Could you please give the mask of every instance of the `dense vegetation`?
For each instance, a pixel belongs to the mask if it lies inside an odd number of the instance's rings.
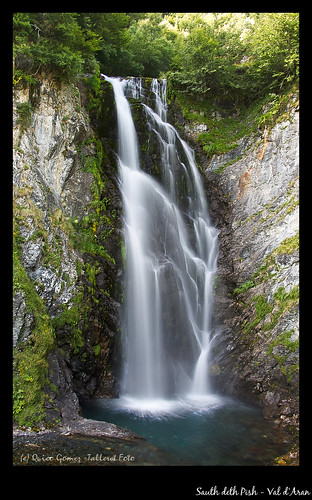
[[[297,79],[299,70],[299,14],[295,13],[114,13],[16,13],[13,18],[14,38],[14,82],[24,79],[31,81],[43,70],[52,72],[56,78],[71,80],[81,73],[100,73],[124,76],[159,76],[169,74],[174,92],[205,95],[210,92],[217,92],[237,99],[248,100],[265,92],[275,92]]]

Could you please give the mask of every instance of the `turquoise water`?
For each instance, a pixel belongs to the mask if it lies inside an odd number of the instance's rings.
[[[287,444],[284,436],[279,432],[268,422],[263,419],[261,409],[227,398],[217,396],[195,401],[154,401],[150,402],[134,400],[116,399],[109,400],[105,399],[93,400],[83,404],[83,417],[107,421],[129,429],[142,436],[150,443],[166,454],[166,465],[269,465],[275,457],[287,451]]]

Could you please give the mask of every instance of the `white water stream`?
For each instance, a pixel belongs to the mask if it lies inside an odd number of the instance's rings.
[[[152,80],[151,93],[154,97],[153,109],[144,103],[144,90],[140,78],[123,79],[104,77],[114,88],[118,122],[118,151],[120,179],[124,211],[124,233],[126,254],[125,291],[122,320],[123,336],[123,370],[121,384],[121,392],[130,404],[156,409],[179,398],[199,399],[212,396],[209,380],[209,353],[212,336],[211,326],[213,277],[216,270],[218,251],[218,231],[211,225],[204,192],[192,151],[170,124],[166,122],[166,81]],[[137,136],[128,98],[141,100],[150,134],[158,141],[161,163],[157,165],[161,181],[144,171],[144,165],[140,165]]]

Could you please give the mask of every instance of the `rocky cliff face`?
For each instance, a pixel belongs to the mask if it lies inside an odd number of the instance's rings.
[[[14,99],[14,333],[14,417],[20,425],[30,425],[43,420],[50,424],[77,416],[79,411],[78,397],[110,397],[117,392],[114,378],[119,338],[119,305],[122,300],[122,264],[121,209],[115,157],[116,143],[116,121],[112,91],[104,81],[96,91],[91,79],[86,78],[74,85],[57,85],[43,76],[36,85],[15,88]],[[265,415],[283,424],[298,426],[298,111],[296,97],[289,104],[287,115],[273,126],[240,139],[236,147],[227,153],[207,159],[198,144],[193,143],[205,176],[211,217],[220,231],[219,267],[215,285],[215,336],[211,374],[217,389],[262,404]],[[141,110],[133,101],[132,106],[141,146],[141,155],[148,170],[150,156],[159,154],[145,127],[140,128]],[[182,126],[191,141],[204,129],[184,120],[178,112],[170,118]]]
[[[121,298],[119,271],[122,267],[120,229],[120,203],[113,149],[114,129],[113,98],[109,99],[111,106],[105,107],[102,99],[96,113],[88,112],[84,106],[93,96],[88,86],[88,78],[75,85],[57,85],[50,79],[42,77],[35,86],[17,87],[14,92],[14,280],[13,315],[14,375],[14,409],[16,421],[27,426],[44,419],[50,423],[59,421],[71,407],[76,413],[79,409],[77,395],[110,395],[114,393],[114,379],[111,369],[114,339],[119,330],[118,302]],[[99,116],[101,124],[109,122],[110,132],[103,138],[96,125]]]
[[[218,332],[215,338],[213,353],[214,361],[211,371],[217,389],[262,404],[266,417],[275,419],[279,424],[298,426],[299,370],[298,282],[299,278],[298,234],[299,226],[299,137],[299,117],[297,96],[294,95],[288,105],[287,112],[276,125],[241,139],[236,147],[227,153],[208,160],[200,154],[200,160],[205,170],[211,215],[220,232],[220,249],[218,275],[215,289],[216,299],[216,327]]]

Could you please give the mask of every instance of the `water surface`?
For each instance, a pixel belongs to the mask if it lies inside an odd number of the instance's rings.
[[[287,451],[287,442],[281,432],[274,429],[272,424],[264,420],[260,409],[229,398],[213,396],[196,400],[164,401],[148,401],[125,398],[108,400],[104,399],[90,401],[83,405],[83,415],[88,418],[107,421],[129,429],[142,436],[160,451],[165,453],[158,465],[242,465],[269,465],[275,457]]]

